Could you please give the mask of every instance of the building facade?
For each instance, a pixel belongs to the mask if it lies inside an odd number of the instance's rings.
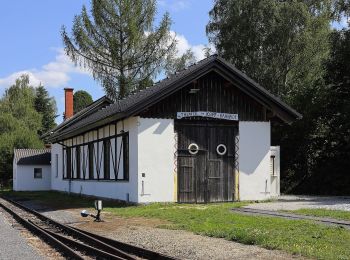
[[[51,156],[51,189],[143,203],[156,202],[202,203],[241,200],[259,200],[268,199],[279,195],[279,147],[271,147],[271,121],[290,123],[302,116],[221,58],[214,55],[155,84],[151,87],[133,94],[123,100],[113,103],[106,98],[100,99],[81,112],[69,118],[55,129],[42,137],[52,143]]]
[[[50,190],[51,188],[51,153],[50,149],[14,149],[13,172],[13,190],[18,191],[27,191]]]

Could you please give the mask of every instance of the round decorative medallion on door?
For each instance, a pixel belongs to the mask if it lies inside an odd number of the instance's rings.
[[[190,154],[194,155],[198,153],[199,149],[198,145],[196,143],[192,143],[188,146],[188,150]]]
[[[223,144],[219,144],[216,149],[218,155],[225,155],[227,151],[227,147]]]

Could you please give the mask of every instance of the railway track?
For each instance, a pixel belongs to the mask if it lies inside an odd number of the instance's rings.
[[[0,197],[0,206],[14,218],[18,222],[24,227],[42,239],[60,252],[64,257],[71,259],[153,259],[166,260],[175,259],[175,258],[168,256],[149,250],[107,238],[60,223],[7,197]]]
[[[309,220],[328,225],[335,225],[342,226],[342,227],[350,229],[350,221],[333,219],[329,218],[304,215],[300,215],[291,213],[274,211],[268,210],[255,209],[247,208],[235,208],[231,211],[235,212],[252,215],[268,216],[275,217],[290,219],[299,220]]]

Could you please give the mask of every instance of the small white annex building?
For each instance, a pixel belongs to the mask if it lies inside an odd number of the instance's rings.
[[[154,202],[202,203],[241,200],[259,200],[268,199],[279,195],[279,147],[271,147],[271,126],[272,122],[291,123],[302,116],[220,57],[213,55],[149,87],[115,103],[107,98],[103,97],[75,115],[71,115],[72,97],[72,89],[66,89],[66,120],[41,138],[52,144],[51,155],[51,189],[55,190],[130,201],[139,203]]]
[[[51,149],[14,149],[13,172],[13,190],[18,191],[26,191],[47,190],[51,189]]]

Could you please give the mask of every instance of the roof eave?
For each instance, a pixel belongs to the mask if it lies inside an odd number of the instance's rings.
[[[60,130],[73,124],[76,120],[80,119],[84,116],[88,114],[92,110],[96,108],[104,102],[108,102],[111,104],[114,102],[109,98],[106,96],[104,96],[102,97],[91,104],[91,108],[86,111],[73,120],[63,125],[57,129],[55,129],[55,132],[59,131]],[[40,139],[44,139],[44,138],[53,134],[55,133],[52,130],[49,131],[40,136]],[[46,140],[49,141],[50,141],[50,137]]]

